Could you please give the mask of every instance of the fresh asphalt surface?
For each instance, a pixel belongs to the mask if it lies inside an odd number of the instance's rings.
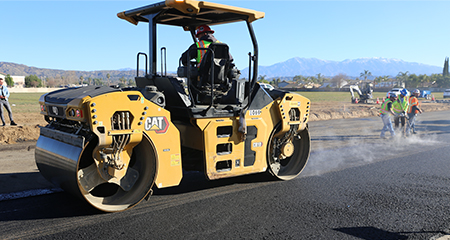
[[[419,116],[417,127],[419,134],[409,138],[380,139],[379,135],[382,124],[380,118],[350,119],[310,122],[312,151],[308,164],[300,176],[290,182],[273,181],[261,174],[215,181],[206,181],[201,173],[186,173],[180,186],[161,190],[155,189],[153,196],[130,210],[118,213],[102,213],[94,210],[82,201],[51,187],[39,174],[34,164],[34,147],[30,144],[24,144],[1,151],[0,190],[0,239],[202,239],[442,239],[450,230],[450,163],[450,111],[425,113]]]

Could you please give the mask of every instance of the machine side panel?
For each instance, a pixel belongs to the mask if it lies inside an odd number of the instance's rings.
[[[280,119],[271,119],[271,115],[277,117],[276,109],[272,108],[273,102],[260,110],[251,112],[247,110],[246,120],[248,132],[248,140],[242,141],[238,132],[239,124],[239,117],[208,119],[196,119],[196,123],[203,132],[204,141],[205,170],[206,174],[209,179],[215,179],[224,178],[266,171],[267,167],[266,155],[267,151],[267,145],[270,134],[274,126],[273,122],[278,122]],[[225,134],[219,134],[223,128],[228,128],[232,130],[229,135]]]
[[[182,178],[180,136],[179,131],[171,121],[170,112],[151,102],[144,98],[140,92],[136,91],[126,91],[128,92],[109,93],[88,100],[89,118],[93,132],[99,137],[99,146],[109,146],[113,141],[113,137],[122,134],[126,134],[131,135],[129,145],[135,145],[141,141],[143,132],[147,134],[155,146],[157,162],[157,175],[155,183],[160,188],[178,185]],[[111,121],[112,115],[117,112],[131,112],[131,120],[130,129],[118,130],[113,130]]]

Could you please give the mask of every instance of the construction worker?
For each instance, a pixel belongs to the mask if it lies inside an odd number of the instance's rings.
[[[413,134],[416,134],[415,129],[415,120],[418,113],[422,113],[422,111],[419,107],[418,95],[419,96],[420,95],[420,91],[419,89],[415,89],[413,92],[413,94],[409,99],[409,104],[407,113],[408,117],[408,123],[406,126],[406,134],[407,136],[410,135],[411,129],[413,130]]]
[[[188,65],[188,61],[192,59],[196,59],[197,65],[197,67],[199,67],[203,57],[206,52],[206,50],[200,50],[197,48],[208,48],[211,43],[215,42],[219,42],[214,36],[213,34],[215,31],[211,29],[208,25],[201,25],[196,28],[196,37],[199,41],[193,44],[182,54],[180,59],[183,65],[186,66]],[[230,61],[233,61],[231,54],[230,55]]]
[[[399,94],[399,95],[398,99],[394,102],[393,103],[393,110],[395,114],[394,117],[394,128],[397,129],[399,128],[399,123],[401,120],[401,131],[404,136],[405,134],[405,126],[407,114],[406,112],[408,108],[408,92],[406,89],[402,89]]]
[[[381,105],[380,116],[384,125],[381,131],[380,137],[382,138],[386,138],[385,135],[385,131],[389,130],[390,133],[393,138],[395,135],[390,115],[395,115],[394,111],[393,110],[393,102],[397,101],[397,95],[395,94],[390,94],[389,98],[386,99]]]
[[[18,125],[14,122],[12,112],[8,99],[10,95],[9,91],[8,90],[6,82],[5,82],[3,77],[0,76],[0,116],[2,123],[0,126],[5,126],[5,120],[3,114],[3,108],[4,106],[9,115],[10,123],[11,126],[15,126]]]

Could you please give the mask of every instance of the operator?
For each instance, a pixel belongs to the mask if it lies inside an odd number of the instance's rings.
[[[394,132],[390,115],[395,115],[394,111],[393,110],[393,102],[397,101],[397,95],[395,94],[390,94],[389,98],[384,101],[381,105],[380,116],[384,125],[381,131],[380,137],[382,138],[386,138],[385,135],[385,131],[388,130],[393,138],[395,136],[395,132]]]
[[[2,126],[6,126],[3,114],[3,105],[8,112],[10,120],[10,124],[13,126],[17,125],[13,120],[12,111],[10,105],[8,101],[10,94],[3,78],[0,75],[0,117],[3,124]]]
[[[199,67],[203,57],[206,52],[206,50],[198,50],[198,48],[208,48],[211,43],[215,42],[219,42],[214,36],[213,34],[215,31],[211,29],[208,25],[201,25],[196,28],[196,37],[199,41],[193,44],[182,54],[180,59],[183,65],[186,66],[188,65],[188,61],[192,59],[196,59],[197,65],[197,67]],[[230,62],[233,61],[231,54],[229,56]]]
[[[415,89],[413,92],[413,94],[409,99],[409,103],[408,112],[407,110],[409,124],[407,124],[406,133],[407,136],[410,135],[411,129],[413,130],[412,134],[416,134],[415,127],[415,120],[418,113],[422,113],[422,111],[419,107],[418,95],[419,96],[420,95],[420,91],[419,89]]]
[[[408,92],[406,89],[402,89],[397,100],[398,101],[393,102],[393,110],[395,114],[394,117],[394,128],[397,129],[399,128],[399,123],[401,120],[401,131],[404,136],[405,132],[405,126],[407,114],[406,112],[408,108],[408,99],[407,94],[408,96]]]

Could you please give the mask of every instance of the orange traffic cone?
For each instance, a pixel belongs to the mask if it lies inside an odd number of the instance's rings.
[[[432,99],[430,100],[435,101],[435,99],[434,95],[432,95]]]
[[[376,104],[379,104],[379,98],[377,98]]]
[[[358,103],[358,99],[356,97],[355,99],[355,103]]]

